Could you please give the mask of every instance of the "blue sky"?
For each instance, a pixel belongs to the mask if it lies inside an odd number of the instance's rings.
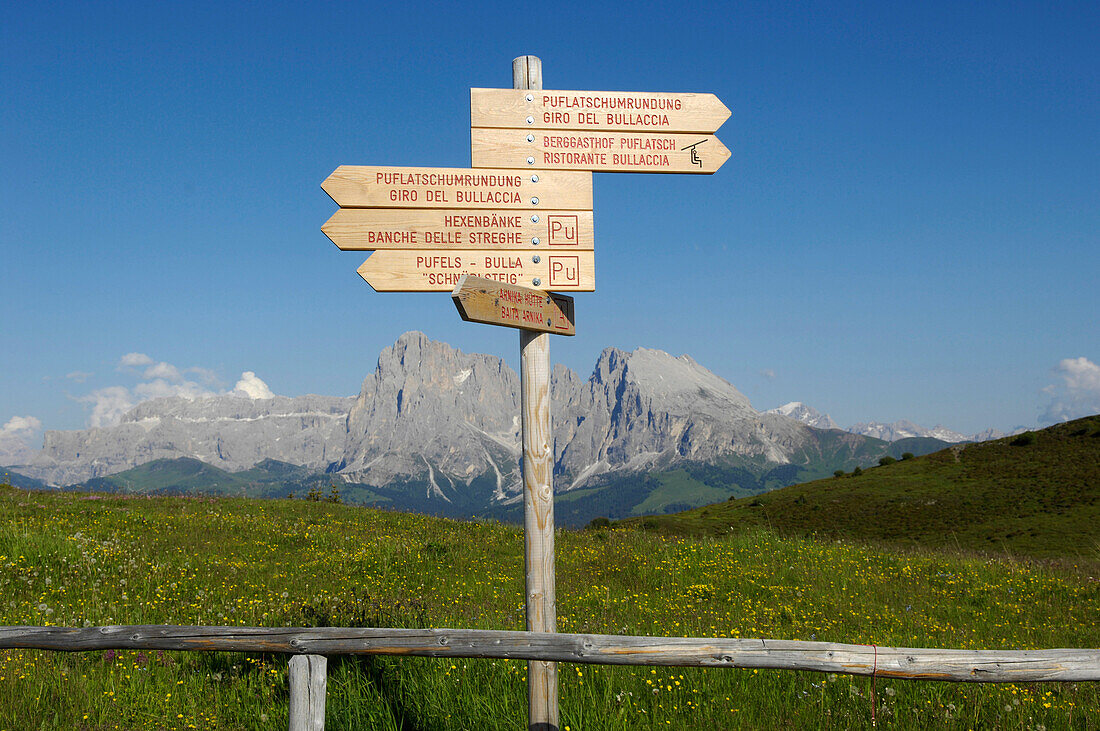
[[[800,399],[842,423],[906,418],[969,433],[1100,411],[1100,139],[1100,11],[1095,3],[892,3],[584,4],[160,3],[10,3],[0,24],[0,244],[2,256],[0,427],[40,441],[41,429],[75,429],[102,418],[112,393],[124,403],[166,392],[228,390],[248,371],[278,394],[355,394],[382,349],[413,328],[465,350],[498,354],[518,365],[518,336],[511,330],[461,322],[446,294],[375,294],[354,272],[365,255],[337,250],[319,230],[336,207],[318,185],[338,164],[469,166],[469,87],[510,87],[512,58],[526,53],[542,57],[546,89],[714,92],[733,112],[718,134],[733,156],[715,176],[600,174],[595,181],[597,291],[577,296],[577,338],[554,338],[551,356],[587,376],[603,347],[652,347],[690,356],[735,384],[761,409]]]

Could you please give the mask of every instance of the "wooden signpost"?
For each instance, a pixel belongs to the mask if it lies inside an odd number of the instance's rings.
[[[451,291],[462,276],[468,274],[490,278],[507,284],[559,291],[593,291],[595,286],[591,173],[580,172],[364,166],[339,166],[321,186],[341,207],[321,229],[340,249],[375,251],[357,270],[376,292]]]
[[[713,134],[731,113],[713,94],[679,94],[636,92],[542,91],[533,92],[501,89],[471,89],[471,157],[475,168],[521,168],[551,170],[585,170],[603,172],[691,173],[712,174],[730,158],[730,151]]]
[[[483,249],[535,249],[541,244],[548,249],[575,251],[594,249],[593,214],[591,210],[540,210],[536,213],[523,210],[499,209],[495,210],[340,208],[321,229],[340,249],[347,250],[418,249],[428,247],[446,249],[478,248]]]
[[[574,302],[572,297],[529,288],[505,284],[493,279],[464,275],[452,291],[452,298],[463,320],[468,321],[570,336],[575,335]]]
[[[488,168],[512,168],[526,164],[532,169],[553,170],[586,170],[598,172],[688,173],[707,174],[713,173],[730,158],[730,152],[714,135],[640,132],[612,132],[577,130],[531,130],[471,128],[472,158],[474,166]]]
[[[549,251],[534,252],[530,251],[461,250],[384,250],[373,253],[359,268],[358,273],[378,292],[452,291],[462,276],[468,274],[489,278],[508,284],[555,291],[593,291],[595,287],[593,251],[561,252]]]
[[[520,329],[521,434],[525,553],[526,629],[531,632],[556,632],[556,595],[554,574],[553,457],[549,381],[549,334],[575,335],[574,298],[557,292],[595,290],[591,171],[617,172],[714,173],[731,155],[713,134],[731,113],[714,95],[635,92],[542,91],[541,61],[532,55],[513,60],[513,89],[471,89],[471,147],[473,168],[424,168],[368,166],[339,166],[321,185],[340,207],[321,230],[341,249],[374,252],[357,271],[377,291],[449,291],[463,320]],[[559,721],[556,665],[552,661],[528,661],[529,729],[558,731]]]
[[[730,111],[714,94],[627,92],[524,90],[472,88],[470,92],[471,126],[477,128],[616,130],[651,132],[665,132],[669,131],[713,133],[730,117]]]
[[[408,208],[544,209],[592,210],[591,176],[580,173],[533,173],[529,170],[493,170],[458,168],[434,168],[359,166],[339,166],[320,186],[343,208]]]

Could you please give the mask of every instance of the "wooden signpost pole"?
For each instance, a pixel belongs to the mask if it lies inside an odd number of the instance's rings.
[[[551,428],[549,374],[549,334],[520,329],[522,440],[522,469],[524,496],[526,603],[526,627],[529,632],[556,632],[556,611],[552,466],[553,462],[553,438]],[[529,660],[527,671],[529,698],[529,730],[557,731],[559,722],[556,663]],[[542,90],[541,60],[534,56],[521,56],[513,60],[513,83],[516,90]]]
[[[524,505],[526,629],[535,633],[556,633],[553,483],[554,446],[551,426],[549,334],[575,335],[573,298],[561,292],[594,291],[592,172],[713,173],[730,158],[730,152],[713,134],[731,113],[713,94],[543,90],[541,59],[526,55],[513,60],[513,89],[471,89],[471,169],[342,165],[321,184],[341,209],[321,229],[341,249],[373,252],[357,271],[377,291],[449,291],[463,320],[520,329],[522,454],[521,459]],[[529,731],[559,731],[556,663],[532,659],[528,661]]]

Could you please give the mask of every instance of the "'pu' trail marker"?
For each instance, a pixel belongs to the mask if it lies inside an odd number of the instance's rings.
[[[342,250],[424,249],[512,249],[590,251],[594,247],[593,211],[539,210],[387,209],[364,209],[340,208],[321,229]]]
[[[507,251],[481,250],[380,250],[371,255],[356,271],[376,291],[414,292],[435,291],[452,291],[462,276],[468,274],[492,279],[503,283],[552,291],[595,291],[593,251],[562,252],[552,251],[534,252],[529,250]]]

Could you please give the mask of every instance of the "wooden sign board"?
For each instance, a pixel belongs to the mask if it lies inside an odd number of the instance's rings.
[[[496,280],[467,275],[463,275],[452,292],[452,298],[463,320],[482,323],[571,336],[575,335],[574,302],[572,297],[525,287],[505,284]]]
[[[480,168],[513,168],[522,165],[541,170],[586,170],[596,172],[694,173],[712,174],[730,158],[730,151],[713,135],[695,134],[530,130],[471,128],[472,164]]]
[[[376,292],[452,291],[462,276],[467,274],[488,278],[507,284],[554,291],[594,291],[594,254],[591,250],[574,252],[517,250],[506,251],[492,250],[382,250],[374,252],[359,268],[358,272]]]
[[[592,210],[592,176],[581,173],[554,173],[534,172],[528,169],[508,170],[485,170],[462,168],[428,168],[361,166],[339,166],[322,184],[322,188],[343,208],[375,208],[515,209],[544,208],[554,210]]]
[[[424,249],[471,249],[592,250],[594,246],[593,211],[540,210],[382,209],[358,209],[342,208],[337,211],[321,229],[342,250]]]
[[[714,94],[527,90],[472,88],[471,93],[471,127],[528,129],[619,130],[650,132],[682,132],[713,133],[730,117],[730,111]]]

